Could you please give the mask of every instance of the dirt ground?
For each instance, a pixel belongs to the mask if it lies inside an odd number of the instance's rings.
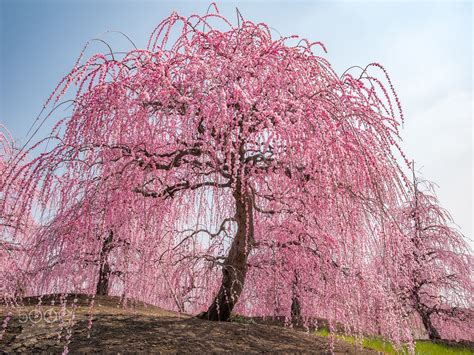
[[[211,322],[167,311],[138,302],[131,307],[121,307],[119,298],[109,297],[97,297],[95,302],[92,329],[88,330],[89,314],[88,298],[83,296],[78,296],[73,324],[70,312],[63,318],[63,323],[56,316],[60,311],[56,295],[55,306],[50,306],[52,298],[44,298],[41,306],[35,306],[37,299],[27,299],[22,307],[15,309],[2,340],[0,340],[0,353],[23,352],[62,352],[66,344],[71,353],[107,352],[112,353],[146,352],[171,353],[212,353],[225,352],[248,353],[316,353],[321,354],[330,353],[328,339],[304,332],[278,326],[259,324],[245,324],[233,322]],[[365,349],[361,349],[337,340],[334,345],[334,354],[374,354],[375,352]],[[4,307],[0,312],[3,320],[7,311]],[[67,305],[71,304],[73,296],[69,296]]]

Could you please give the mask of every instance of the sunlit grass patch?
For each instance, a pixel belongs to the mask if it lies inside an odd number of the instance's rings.
[[[315,333],[317,335],[324,336],[326,336],[324,337],[329,336],[329,332],[328,329],[324,328],[322,328],[318,329]]]
[[[415,344],[415,353],[418,355],[449,355],[453,354],[462,355],[472,355],[474,352],[468,348],[460,345],[451,345],[435,343],[427,340],[418,340]],[[369,337],[364,337],[362,340],[362,346],[365,348],[374,350],[388,354],[398,355],[399,354],[409,354],[406,345],[400,350],[395,349],[391,343],[381,338]],[[354,344],[359,341],[359,340],[352,336],[336,334],[336,338],[343,340],[349,343]],[[331,334],[327,328],[320,328],[314,333],[317,335],[327,337]]]
[[[467,347],[451,345],[439,344],[428,341],[420,340],[416,342],[416,353],[418,354],[429,355],[448,354],[469,355],[474,354],[474,352]]]

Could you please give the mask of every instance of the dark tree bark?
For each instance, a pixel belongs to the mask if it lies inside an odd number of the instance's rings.
[[[414,302],[414,307],[417,312],[420,316],[424,326],[428,334],[429,339],[434,340],[441,339],[439,333],[432,323],[431,318],[431,312],[428,307],[425,306],[421,301],[416,289],[413,294]]]
[[[420,313],[424,326],[428,333],[428,336],[430,340],[434,340],[441,339],[440,335],[437,329],[436,329],[432,323],[431,318],[429,314],[425,312],[420,312]]]
[[[295,270],[295,277],[292,286],[292,293],[291,314],[291,318],[292,324],[295,328],[296,327],[301,325],[301,305],[299,300],[298,291],[298,287],[299,279],[298,274]]]
[[[108,295],[109,283],[110,278],[111,270],[108,260],[109,253],[112,247],[113,236],[113,232],[111,230],[108,236],[103,242],[100,254],[99,265],[100,265],[99,272],[99,278],[96,287],[96,295]]]
[[[431,310],[423,304],[420,297],[420,292],[422,283],[419,282],[424,280],[417,280],[419,284],[413,291],[414,300],[415,304],[415,308],[421,318],[430,340],[440,339],[439,333],[432,323],[431,318]],[[415,224],[415,235],[412,239],[415,249],[413,252],[414,259],[421,270],[423,268],[422,257],[416,252],[420,249],[421,233],[423,229],[422,223],[417,212],[418,212],[418,190],[414,167],[414,162],[413,160],[412,170],[413,176],[414,198],[415,205],[414,207],[413,216]]]
[[[199,316],[201,318],[216,321],[228,321],[232,311],[242,292],[248,267],[247,262],[248,257],[254,242],[254,231],[253,204],[251,194],[244,189],[238,180],[236,189],[233,194],[236,208],[235,219],[237,223],[237,231],[232,243],[227,257],[224,263],[222,281],[220,288],[217,295],[210,306],[207,311]]]

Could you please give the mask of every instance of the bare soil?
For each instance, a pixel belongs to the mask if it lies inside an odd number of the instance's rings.
[[[330,353],[330,345],[327,338],[279,326],[264,324],[228,322],[212,322],[168,311],[139,302],[124,307],[118,297],[95,297],[92,328],[88,329],[90,314],[89,297],[84,295],[69,295],[66,309],[71,310],[72,299],[77,298],[73,319],[70,312],[60,320],[56,316],[60,311],[58,296],[43,297],[40,307],[37,298],[24,299],[23,304],[13,310],[13,316],[0,343],[0,353],[23,352],[62,352],[67,344],[70,353],[92,353],[96,352],[117,353],[143,352],[164,353],[218,353],[223,352],[246,353],[312,353],[323,354]],[[334,344],[334,354],[376,354],[372,351],[355,347],[337,339]],[[3,321],[8,310],[0,305],[0,321]],[[55,304],[51,306],[53,299]]]

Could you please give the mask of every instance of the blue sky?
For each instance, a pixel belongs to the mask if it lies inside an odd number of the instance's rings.
[[[473,239],[473,151],[472,42],[472,28],[473,6],[470,1],[395,2],[375,1],[366,2],[294,1],[217,1],[220,11],[229,18],[236,19],[235,10],[236,5],[244,17],[257,22],[265,22],[283,35],[295,34],[325,43],[329,52],[326,56],[339,73],[353,65],[364,65],[375,61],[384,65],[391,76],[405,110],[406,122],[402,133],[404,149],[410,159],[415,159],[418,169],[423,176],[439,184],[438,194],[442,203],[451,213],[465,235]],[[6,125],[16,139],[22,141],[49,94],[59,81],[71,68],[85,42],[109,30],[119,30],[131,37],[138,47],[145,47],[150,33],[157,24],[174,10],[186,15],[206,12],[209,1],[167,1],[11,0],[0,0],[0,122]],[[130,44],[117,35],[109,34],[102,35],[117,51],[130,49]],[[107,50],[97,42],[89,49],[88,54]]]

